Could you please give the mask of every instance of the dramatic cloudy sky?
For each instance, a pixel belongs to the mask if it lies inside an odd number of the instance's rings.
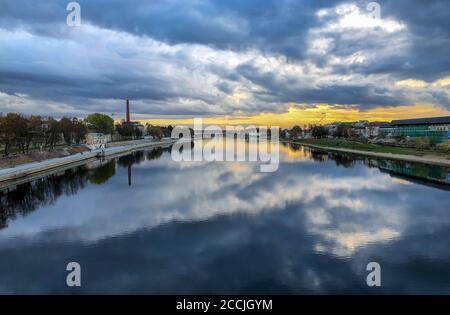
[[[81,27],[69,27],[66,22],[68,0],[1,0],[0,21],[0,112],[19,111],[27,114],[83,116],[91,112],[116,113],[117,117],[122,116],[124,99],[132,100],[133,112],[140,118],[227,117],[251,120],[255,117],[287,121],[303,117],[328,115],[327,121],[338,117],[379,119],[403,116],[448,114],[450,109],[450,0],[401,0],[379,1],[381,16],[367,9],[369,1],[297,0],[78,0],[81,7]]]

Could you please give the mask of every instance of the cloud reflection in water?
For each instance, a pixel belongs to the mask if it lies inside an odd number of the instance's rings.
[[[379,261],[386,271],[382,292],[448,292],[444,277],[435,274],[449,275],[450,249],[449,215],[450,201],[447,191],[407,181],[407,185],[365,161],[308,150],[281,146],[281,164],[277,173],[259,173],[257,163],[174,163],[167,152],[147,152],[120,158],[111,170],[111,165],[102,168],[103,182],[94,169],[76,172],[84,184],[73,193],[60,194],[50,203],[42,203],[24,217],[19,216],[8,220],[8,226],[0,230],[0,254],[6,258],[1,261],[0,292],[70,292],[65,286],[65,263],[72,259],[84,265],[86,284],[80,292],[189,293],[241,293],[372,292],[365,286],[366,264],[370,261]],[[132,162],[132,187],[127,186],[127,165]]]

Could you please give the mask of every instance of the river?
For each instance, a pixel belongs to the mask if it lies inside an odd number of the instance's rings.
[[[226,294],[285,294],[362,293],[375,294],[450,293],[450,170],[445,168],[335,154],[285,144],[280,146],[280,165],[275,173],[260,173],[257,162],[174,162],[168,149],[150,149],[109,160],[95,162],[4,189],[0,193],[0,293],[73,293]],[[381,267],[381,287],[368,287],[366,265],[376,261]],[[67,287],[68,262],[77,262],[81,267],[81,287]]]

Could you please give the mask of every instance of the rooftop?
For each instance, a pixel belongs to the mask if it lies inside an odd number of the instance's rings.
[[[450,124],[450,116],[446,116],[442,117],[422,118],[415,119],[395,120],[391,122],[391,125],[410,125],[431,124]]]

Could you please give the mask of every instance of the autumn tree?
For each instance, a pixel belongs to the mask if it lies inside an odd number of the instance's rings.
[[[63,138],[66,144],[71,144],[72,142],[74,129],[73,127],[72,120],[66,117],[63,117],[59,122],[61,132],[63,136]]]
[[[44,132],[44,123],[41,117],[39,116],[31,116],[28,121],[27,126],[27,132],[26,151],[28,152],[31,145],[35,147],[41,146],[44,142],[45,137]]]
[[[51,117],[49,117],[46,124],[45,133],[45,148],[54,149],[56,145],[60,140],[60,135],[61,131],[60,129],[60,125],[58,121]]]
[[[64,141],[68,144],[74,143],[79,144],[85,137],[87,133],[87,128],[85,124],[81,121],[76,118],[70,119],[64,116],[59,122],[61,132],[63,135]]]
[[[329,133],[327,129],[323,126],[314,126],[311,131],[312,136],[315,138],[319,139],[327,137]]]
[[[293,127],[289,133],[291,138],[293,139],[297,139],[302,135],[302,131],[303,132],[301,127],[297,125]]]
[[[5,157],[7,154],[8,156],[8,153],[10,142],[7,131],[6,124],[6,117],[0,116],[0,143],[3,147]]]
[[[338,125],[335,132],[333,136],[339,138],[348,138],[350,137],[352,132],[351,131],[351,126],[347,125]]]
[[[133,136],[133,128],[131,124],[120,124],[116,125],[116,130],[119,135],[123,138],[127,139],[131,139]]]
[[[84,139],[88,132],[88,130],[84,122],[76,119],[73,119],[72,123],[73,133],[73,139],[76,144],[80,144]]]
[[[11,147],[16,146],[17,150],[21,152],[25,153],[25,146],[27,134],[27,121],[24,117],[19,114],[15,113],[9,113],[4,117],[2,117],[0,130],[1,140],[4,147],[4,154],[9,155]]]

